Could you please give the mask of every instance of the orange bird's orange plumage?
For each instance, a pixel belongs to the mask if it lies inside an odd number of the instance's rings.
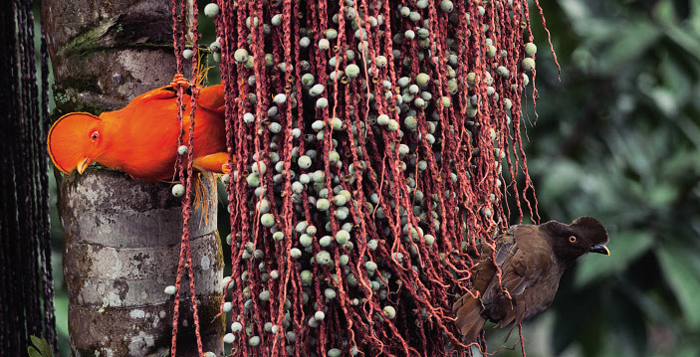
[[[173,180],[177,155],[177,143],[181,128],[177,118],[177,84],[187,86],[187,81],[177,74],[171,85],[152,90],[135,98],[123,109],[103,113],[98,117],[88,113],[81,112],[66,114],[54,123],[48,135],[48,149],[53,162],[59,170],[67,174],[76,168],[81,174],[90,163],[95,162],[110,168],[120,169],[134,178],[150,181]],[[228,171],[228,159],[224,118],[224,88],[222,84],[201,89],[196,100],[193,168],[202,171],[219,172]],[[191,96],[185,93],[182,100],[186,106],[183,112],[183,145],[189,145],[190,110]]]

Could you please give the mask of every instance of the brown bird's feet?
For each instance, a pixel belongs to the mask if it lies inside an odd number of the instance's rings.
[[[181,87],[186,90],[189,88],[190,84],[188,80],[181,74],[180,75],[179,73],[174,76],[173,80],[170,85],[176,90],[180,87]]]

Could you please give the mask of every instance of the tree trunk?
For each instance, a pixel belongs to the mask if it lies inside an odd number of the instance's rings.
[[[108,170],[90,169],[81,176],[74,174],[62,180],[59,173],[60,190],[59,207],[65,236],[64,267],[69,293],[69,327],[72,350],[75,356],[116,355],[143,356],[170,350],[173,297],[164,293],[165,286],[175,285],[182,229],[181,200],[171,196],[169,185],[148,183],[131,179],[127,175]],[[74,111],[87,111],[94,114],[123,107],[137,95],[170,82],[176,71],[176,63],[172,47],[172,30],[170,0],[114,1],[81,0],[77,1],[43,0],[42,11],[55,80],[56,116]],[[219,311],[223,263],[220,244],[216,234],[215,188],[206,185],[202,196],[203,208],[193,210],[191,242],[204,349],[219,354],[223,349],[223,316],[214,318]],[[184,279],[178,351],[183,355],[195,355],[192,312]]]
[[[91,169],[86,174],[67,177],[62,181],[59,208],[65,236],[64,267],[70,302],[69,326],[73,351],[76,355],[93,356],[96,351],[103,352],[111,350],[114,355],[144,356],[156,352],[167,352],[170,345],[173,297],[164,292],[165,287],[175,282],[179,257],[182,221],[180,199],[172,196],[165,185],[133,180],[118,172],[100,169]],[[216,202],[211,199],[215,193],[215,187],[204,181],[202,207],[193,210],[191,222],[191,242],[196,284],[200,302],[200,320],[204,326],[202,331],[206,350],[217,353],[222,351],[223,316],[211,324],[219,310],[221,298],[220,283],[222,279],[223,259],[216,231]],[[184,328],[178,337],[180,349],[185,356],[196,351],[196,344],[189,336],[194,336],[192,315],[187,293],[188,281],[183,279],[184,307],[180,324]]]

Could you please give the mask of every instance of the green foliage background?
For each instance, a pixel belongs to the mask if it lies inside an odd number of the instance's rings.
[[[611,257],[587,255],[564,278],[553,307],[541,317],[531,322],[525,332],[527,356],[696,356],[700,353],[700,218],[700,0],[657,1],[607,0],[541,1],[556,53],[562,66],[561,82],[557,81],[556,69],[536,12],[531,17],[539,50],[537,57],[538,119],[532,111],[529,116],[535,125],[526,129],[529,140],[526,150],[543,220],[553,219],[569,221],[583,214],[598,217],[609,229]],[[504,340],[500,336],[492,339],[495,347]]]
[[[562,71],[560,82],[536,9],[531,2],[533,29],[538,47],[536,84],[539,91],[536,114],[530,109],[529,118],[534,124],[526,126],[528,163],[535,184],[542,218],[569,221],[581,215],[595,216],[608,226],[612,256],[587,256],[566,274],[552,309],[525,325],[526,351],[529,356],[700,356],[700,217],[700,0],[560,0],[541,2]],[[67,302],[60,257],[62,237],[54,197],[52,217],[55,252],[53,260],[57,287],[57,318],[63,355],[68,355],[67,332]],[[490,346],[500,346],[507,331],[490,331]],[[519,348],[515,351],[503,350],[499,355],[521,355]],[[513,346],[517,333],[505,345]],[[229,227],[220,227],[224,237]],[[532,110],[532,100],[528,94],[528,105]],[[218,221],[227,224],[223,215]]]

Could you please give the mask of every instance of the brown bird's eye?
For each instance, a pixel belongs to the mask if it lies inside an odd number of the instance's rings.
[[[576,243],[577,241],[577,237],[572,235],[572,237],[571,235],[568,239],[570,243]]]

